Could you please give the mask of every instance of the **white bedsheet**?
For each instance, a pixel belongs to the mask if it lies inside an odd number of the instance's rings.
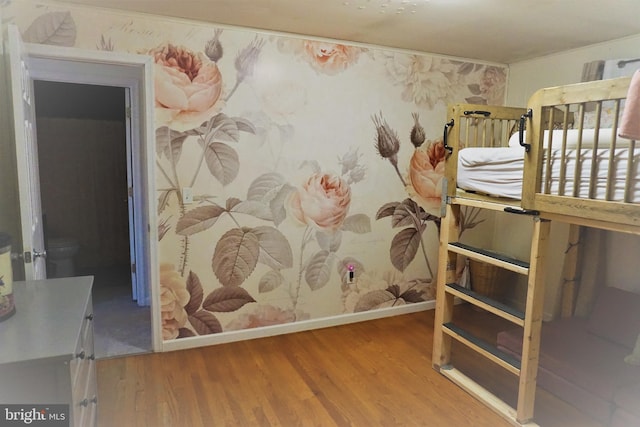
[[[477,192],[493,196],[515,199],[521,199],[524,162],[524,149],[520,147],[488,148],[474,148],[460,149],[458,157],[458,163],[457,186],[465,190]],[[629,155],[628,149],[619,148],[614,151],[614,180],[615,184],[613,200],[623,200],[624,196],[625,179]],[[607,170],[610,150],[606,149],[597,149],[596,170],[597,181],[595,199],[605,199]],[[588,198],[593,150],[587,149],[581,149],[582,164],[579,184],[578,197]],[[574,182],[573,177],[575,167],[577,150],[567,150],[564,195],[572,195]],[[561,154],[561,150],[551,150],[551,185],[550,194],[559,194],[559,185]],[[640,202],[640,153],[635,153],[632,176],[636,177],[632,183],[632,195],[633,201]]]

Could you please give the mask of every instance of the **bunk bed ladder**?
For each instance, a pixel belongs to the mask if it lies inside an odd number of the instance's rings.
[[[549,222],[535,215],[531,216],[533,229],[529,262],[525,262],[503,256],[458,242],[458,227],[462,205],[479,206],[472,201],[452,197],[446,207],[446,215],[442,218],[439,251],[439,259],[449,259],[450,254],[458,254],[519,273],[527,276],[527,294],[524,312],[520,311],[453,283],[447,283],[447,263],[439,262],[434,330],[433,365],[437,370],[515,425],[536,426],[532,422],[534,406],[544,297],[544,267],[549,229]],[[521,360],[517,360],[494,346],[472,335],[452,322],[455,297],[505,319],[523,328],[523,344]],[[517,406],[514,408],[470,378],[452,365],[451,354],[452,340],[456,340],[515,375],[519,377]],[[496,203],[482,203],[481,208],[503,211],[507,206]]]

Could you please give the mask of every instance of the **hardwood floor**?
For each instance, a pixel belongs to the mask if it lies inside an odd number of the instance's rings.
[[[498,427],[510,424],[434,370],[431,365],[433,310],[342,326],[254,340],[165,353],[139,355],[98,361],[99,426],[180,426],[453,426]],[[601,427],[571,407],[539,390],[535,420],[542,425],[552,427]],[[514,376],[480,363],[462,348],[454,347],[454,356],[488,382],[506,399],[514,397]],[[461,321],[473,326],[483,321],[493,329],[502,325],[473,310],[461,309]]]

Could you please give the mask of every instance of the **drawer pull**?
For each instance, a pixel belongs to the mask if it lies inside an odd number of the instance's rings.
[[[89,403],[89,399],[86,398],[84,399],[83,400],[79,402],[79,405],[83,407],[87,407]]]
[[[95,360],[95,354],[91,354],[88,358],[90,360]]]
[[[94,317],[93,313],[90,314],[85,317],[85,318],[90,321],[92,321]]]
[[[82,351],[75,356],[80,359],[84,359],[85,357],[85,352],[84,350]]]
[[[97,404],[98,398],[97,400],[97,396],[93,395],[95,396],[90,400],[91,403],[96,404]]]

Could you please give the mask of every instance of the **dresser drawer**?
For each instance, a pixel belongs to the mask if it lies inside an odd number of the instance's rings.
[[[74,357],[70,364],[70,371],[72,388],[71,393],[71,411],[72,425],[80,427],[94,426],[97,410],[97,393],[96,366],[94,350],[93,333],[93,314],[91,300],[85,313]]]
[[[86,365],[85,360],[94,358],[93,341],[93,311],[91,302],[90,300],[88,306],[84,314],[82,323],[73,358],[70,362],[71,385],[75,388],[83,369]]]
[[[95,360],[87,360],[87,375],[84,379],[84,383],[80,394],[78,398],[74,398],[73,421],[73,425],[77,427],[90,427],[96,425],[97,409],[97,385]],[[78,384],[78,389],[80,389],[81,384]]]
[[[91,293],[93,278],[88,276],[14,282],[14,295],[17,309],[15,315],[3,322],[0,328],[0,402],[6,404],[68,404],[70,426],[92,426],[97,410],[95,361],[93,355],[93,325]]]

